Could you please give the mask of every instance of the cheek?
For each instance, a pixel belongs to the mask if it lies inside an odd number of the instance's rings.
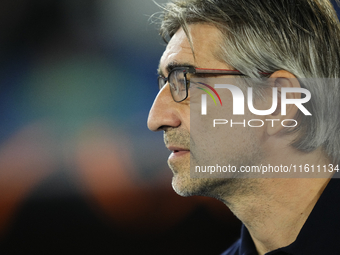
[[[248,121],[254,117],[247,109],[246,104],[244,106],[245,111],[243,115],[233,115],[233,98],[231,94],[228,90],[221,90],[217,92],[221,95],[222,107],[217,100],[216,105],[211,97],[207,97],[207,115],[201,115],[201,99],[199,94],[196,101],[193,99],[191,106],[190,120],[191,126],[191,141],[192,159],[191,157],[192,166],[197,165],[226,165],[238,165],[252,160],[257,157],[252,155],[258,150],[259,132],[261,132],[261,128],[252,128],[248,126]]]

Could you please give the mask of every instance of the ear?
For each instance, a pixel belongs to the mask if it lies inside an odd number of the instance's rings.
[[[289,88],[287,87],[294,88],[301,88],[300,84],[297,78],[291,73],[284,70],[280,70],[273,73],[270,77],[270,82],[273,87],[277,87],[278,93],[277,109],[270,115],[266,116],[269,120],[267,127],[267,135],[274,135],[278,133],[283,129],[286,128],[281,125],[281,121],[288,119],[294,119],[299,109],[295,106],[297,105],[289,104],[286,105],[286,115],[282,115],[281,102],[281,89],[284,87]],[[293,99],[297,99],[301,98],[301,93],[297,93],[286,93],[286,98]],[[288,125],[288,123],[285,124]]]

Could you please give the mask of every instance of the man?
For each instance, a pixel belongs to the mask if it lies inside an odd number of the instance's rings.
[[[159,64],[159,77],[160,90],[149,113],[148,128],[154,131],[164,131],[165,145],[171,152],[168,163],[173,172],[172,184],[175,191],[182,196],[201,195],[214,197],[224,202],[243,223],[241,238],[223,254],[340,254],[340,222],[338,218],[340,211],[340,182],[335,178],[331,179],[332,174],[337,172],[340,159],[340,88],[338,80],[340,75],[340,25],[330,1],[324,0],[203,0],[176,0],[164,7],[161,28],[162,38],[170,38]],[[202,147],[208,139],[190,135],[196,127],[190,126],[190,112],[193,102],[190,92],[199,73],[206,69],[219,71],[207,71],[203,76],[212,84],[217,84],[216,79],[237,78],[270,79],[270,87],[265,86],[258,88],[261,93],[254,99],[257,109],[268,109],[276,95],[267,92],[276,87],[278,98],[283,94],[289,99],[298,100],[305,98],[301,93],[293,93],[294,89],[304,88],[310,92],[312,99],[303,106],[293,103],[285,105],[285,114],[279,98],[273,112],[255,118],[264,124],[257,128],[238,126],[229,127],[222,137],[209,136],[222,149],[216,154]],[[190,163],[201,163],[212,158],[220,159],[240,169],[245,166],[279,165],[294,166],[332,167],[320,175],[312,175],[319,178],[234,178],[241,176],[233,175],[229,178],[190,178]],[[231,110],[226,113],[228,119],[232,119],[233,95],[225,91],[219,91],[224,105]],[[274,120],[283,123],[288,119],[298,124],[292,129],[281,125],[274,125]],[[303,82],[304,77],[315,81],[308,85]],[[244,116],[255,119],[254,114],[248,111]],[[312,116],[301,113],[304,106]]]

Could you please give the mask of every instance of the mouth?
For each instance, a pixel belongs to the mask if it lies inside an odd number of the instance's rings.
[[[190,150],[186,148],[175,147],[173,146],[169,146],[168,149],[173,152],[171,154],[169,158],[169,159],[171,158],[175,158],[188,154],[186,153],[190,153]]]
[[[191,150],[189,149],[180,147],[171,146],[167,147],[167,148],[174,153],[184,152],[188,152]]]
[[[191,152],[188,150],[178,150],[176,151],[177,150],[173,151],[173,154],[178,155],[180,155],[185,154]]]

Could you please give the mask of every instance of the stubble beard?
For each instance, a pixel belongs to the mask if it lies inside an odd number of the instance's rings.
[[[195,165],[206,165],[207,160],[209,163],[209,154],[201,153],[204,155],[193,155],[192,151],[190,151],[190,159],[189,157],[181,162],[167,162],[174,175],[172,179],[172,186],[176,193],[184,197],[193,196],[205,196],[215,198],[227,204],[234,198],[251,194],[254,194],[258,186],[258,179],[250,178],[240,178],[237,173],[228,176],[228,178],[190,178],[190,160],[193,160]],[[259,164],[263,154],[258,150],[257,145],[255,140],[250,140],[245,148],[240,148],[238,155],[233,157],[226,158],[226,163],[235,166],[239,169],[242,166]],[[195,143],[187,130],[173,129],[165,132],[164,137],[165,143],[170,142],[181,145],[194,147]]]

